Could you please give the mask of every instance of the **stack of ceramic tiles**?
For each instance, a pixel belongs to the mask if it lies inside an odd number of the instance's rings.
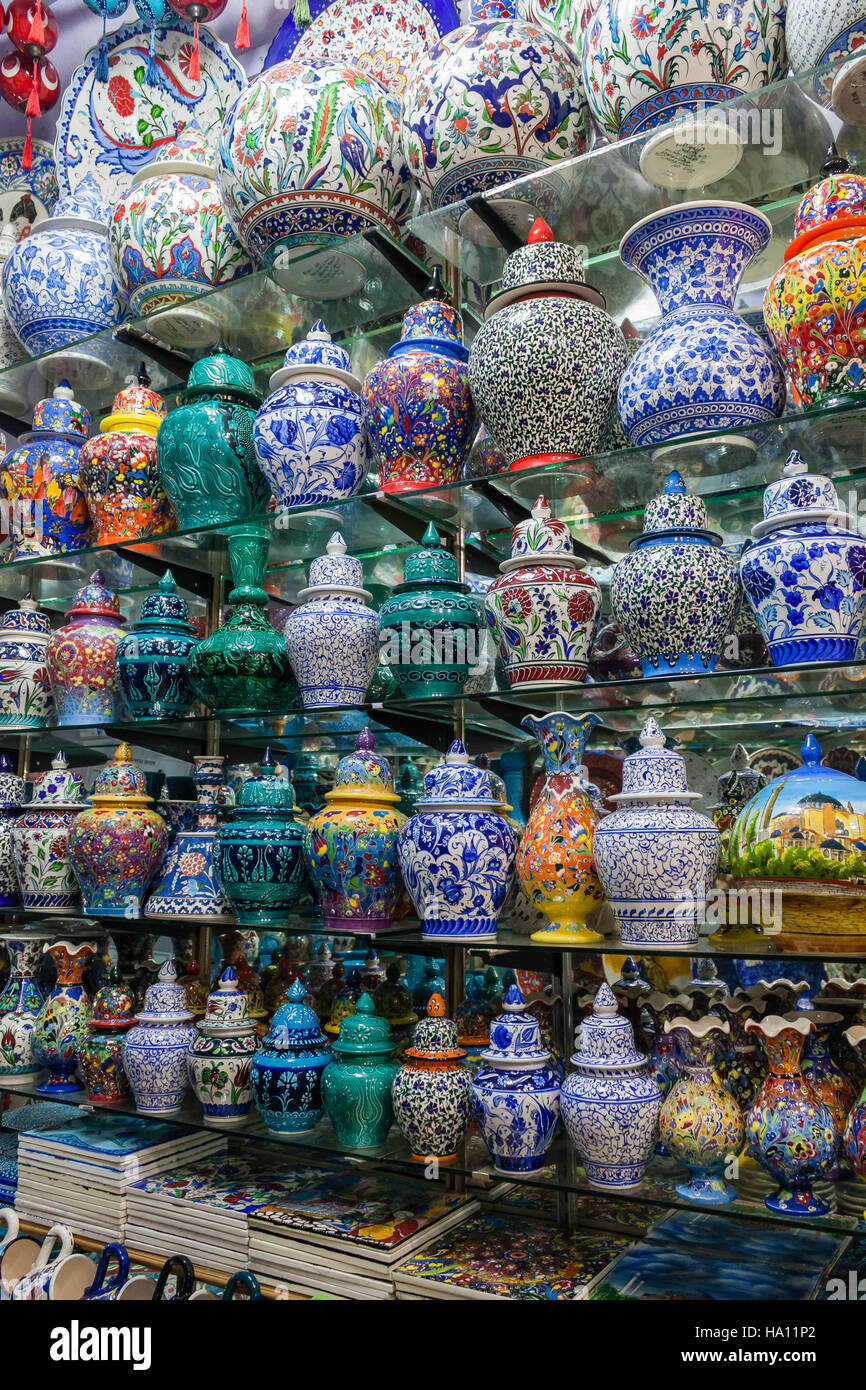
[[[60,1221],[70,1226],[76,1234],[99,1240],[125,1239],[128,1186],[179,1161],[223,1153],[226,1141],[221,1136],[180,1130],[173,1126],[120,1116],[88,1116],[50,1129],[25,1131],[20,1135],[18,1147],[18,1180],[14,1207],[25,1218],[50,1223]]]
[[[249,1265],[253,1271],[280,1281],[293,1293],[323,1292],[349,1300],[393,1298],[392,1268],[423,1243],[465,1221],[477,1208],[477,1203],[458,1195],[449,1195],[437,1184],[388,1176],[369,1176],[343,1171],[317,1186],[298,1191],[293,1197],[262,1208],[250,1218]]]

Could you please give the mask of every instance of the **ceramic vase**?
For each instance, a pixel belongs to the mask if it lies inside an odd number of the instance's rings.
[[[193,1015],[187,1008],[185,988],[178,983],[174,964],[168,960],[160,969],[158,981],[147,988],[144,1010],[136,1015],[136,1026],[127,1033],[123,1042],[123,1064],[132,1087],[136,1109],[145,1114],[171,1113],[181,1107],[188,1085],[187,1056],[196,1031],[191,1022]]]
[[[114,206],[107,240],[113,273],[136,319],[148,315],[147,331],[163,341],[185,348],[210,347],[218,338],[223,324],[219,305],[209,300],[196,307],[197,296],[232,284],[251,271],[251,263],[232,230],[216,177],[216,152],[207,144],[197,123],[191,122],[166,143],[160,143],[151,161],[135,171],[131,182]]]
[[[78,551],[89,543],[91,522],[80,480],[80,454],[90,429],[90,413],[75,400],[68,382],[63,380],[49,397],[37,402],[33,409],[31,430],[20,435],[17,447],[7,453],[0,468],[3,495],[9,506],[10,558],[17,560]]]
[[[198,804],[196,823],[192,829],[178,829],[159,867],[147,900],[145,916],[150,919],[224,924],[234,922],[234,913],[219,884],[214,863],[214,848],[219,826],[219,804],[223,790],[223,756],[199,755],[193,758]]]
[[[302,849],[303,829],[294,807],[294,798],[290,783],[276,777],[276,768],[269,749],[260,762],[258,775],[245,782],[238,794],[229,822],[218,829],[213,859],[219,881],[241,924],[254,926],[280,923],[292,912],[306,887]]]
[[[344,757],[337,766],[334,789],[326,794],[324,807],[313,816],[305,827],[303,845],[307,872],[321,902],[324,928],[328,932],[373,933],[389,929],[402,888],[398,859],[398,844],[406,819],[399,811],[391,767],[387,760],[375,752],[375,738],[367,728],[357,736],[355,752]]]
[[[804,1080],[831,1115],[837,1136],[841,1140],[844,1134],[849,1112],[855,1100],[854,1088],[834,1057],[831,1048],[831,1033],[843,1020],[843,1015],[830,1010],[812,1009],[807,1013],[813,1028],[805,1042],[801,1060],[801,1069]]]
[[[48,1069],[50,1077],[37,1088],[38,1094],[47,1096],[68,1094],[81,1089],[76,1070],[78,1044],[90,1018],[90,1003],[83,982],[83,973],[94,954],[94,947],[88,942],[57,941],[43,948],[51,957],[57,967],[57,978],[38,1015],[33,1032],[33,1053],[39,1065]]]
[[[124,635],[117,594],[106,587],[103,572],[95,570],[89,583],[77,590],[65,624],[52,632],[47,649],[48,668],[60,726],[105,726],[123,720],[123,702],[116,671],[116,650]]]
[[[511,253],[503,269],[501,288],[485,310],[485,322],[473,341],[469,362],[470,386],[483,422],[512,470],[563,462],[599,452],[626,360],[625,338],[606,310],[603,296],[585,283],[582,251],[554,240],[550,228],[539,218],[529,233],[528,244]]]
[[[169,839],[164,820],[152,809],[153,799],[147,795],[144,777],[132,761],[128,745],[120,744],[113,760],[97,776],[90,798],[91,807],[79,813],[69,834],[68,854],[82,891],[83,911],[90,914],[136,920],[142,916],[142,905],[147,887],[163,856]]]
[[[716,1072],[745,1114],[751,1108],[766,1071],[754,1034],[745,1031],[748,1020],[762,1017],[766,1007],[763,1001],[750,999],[746,996],[735,995],[713,1001],[710,1010],[730,1024],[730,1047],[716,1059]]]
[[[161,425],[157,438],[157,457],[162,485],[175,509],[181,530],[211,525],[242,523],[264,508],[270,492],[256,460],[253,444],[253,428],[256,412],[261,402],[251,368],[222,351],[195,362],[177,408],[171,411]]]
[[[328,542],[326,555],[314,559],[309,569],[309,585],[298,593],[299,605],[289,614],[284,627],[285,642],[305,708],[363,705],[379,659],[379,623],[375,610],[367,605],[373,596],[363,585],[363,567],[361,561],[347,555],[343,536],[336,531]]]
[[[425,291],[426,299],[409,309],[403,317],[400,340],[389,349],[387,357],[366,375],[363,386],[364,414],[381,487],[387,494],[455,483],[460,477],[473,440],[476,422],[467,366],[469,351],[463,344],[461,315],[449,302],[437,268]]]
[[[771,483],[764,492],[764,519],[752,529],[752,541],[745,550],[740,565],[742,584],[765,640],[773,665],[854,661],[866,617],[866,547],[855,519],[842,512],[831,478],[809,472],[808,465],[795,450],[788,457],[781,480]]]
[[[693,1008],[693,999],[684,994],[670,995],[654,991],[645,997],[642,1006],[645,1016],[649,1016],[654,1030],[648,1055],[648,1073],[657,1081],[664,1099],[682,1072],[676,1038],[664,1032],[664,1023],[669,1019],[686,1014]],[[666,1146],[659,1139],[654,1149],[658,1153],[668,1157]]]
[[[68,842],[76,817],[86,807],[85,792],[81,777],[70,769],[62,753],[58,753],[52,761],[51,769],[38,777],[32,785],[31,798],[12,823],[10,832],[15,869],[20,889],[22,907],[32,911],[46,910],[54,914],[78,914],[81,910],[81,893],[69,855]]]
[[[227,597],[234,610],[220,628],[198,644],[188,658],[187,673],[192,692],[207,705],[216,719],[283,714],[299,705],[299,697],[284,639],[274,629],[267,618],[268,597],[263,585],[270,540],[267,522],[252,522],[232,528],[228,534],[229,553],[234,586]]]
[[[11,760],[4,752],[0,757],[0,909],[18,908],[21,904],[20,888],[16,868],[14,852],[13,829],[24,798],[25,788],[24,780],[13,773]]]
[[[634,225],[619,245],[622,262],[652,286],[662,310],[662,319],[633,358],[619,382],[618,409],[632,446],[654,446],[698,432],[747,428],[782,414],[786,390],[779,360],[771,347],[732,310],[737,290],[746,268],[769,244],[773,226],[765,214],[744,204],[721,202],[684,203],[652,214]]]
[[[115,965],[107,983],[96,992],[87,1028],[80,1035],[77,1050],[78,1067],[84,1080],[88,1101],[100,1105],[111,1105],[127,1100],[130,1093],[130,1084],[123,1066],[123,1044],[126,1033],[135,1025],[135,1003],[131,993],[122,983],[120,969]]]
[[[36,603],[30,594],[26,594],[17,608],[10,608],[0,619],[0,731],[13,732],[44,728],[54,719],[54,704],[46,661],[46,654],[51,631],[50,621],[47,615],[38,611]]]
[[[305,1004],[306,991],[303,984],[297,979],[290,987],[285,1000],[275,1013],[269,1032],[261,1041],[252,1062],[252,1085],[256,1106],[269,1130],[276,1134],[308,1133],[318,1124],[324,1112],[321,1091],[322,1074],[331,1060],[330,1044],[320,1030],[316,1012]]]
[[[586,681],[589,655],[601,608],[601,590],[574,554],[573,543],[566,524],[553,518],[545,497],[538,497],[530,518],[515,525],[512,538],[511,558],[500,563],[500,575],[488,589],[485,600],[487,619],[497,640],[511,686],[523,691],[543,687],[565,687]]]
[[[27,405],[23,382],[19,373],[5,370],[26,361],[28,355],[13,330],[2,303],[2,292],[0,292],[0,409],[18,418],[26,411]],[[19,237],[12,221],[0,225],[0,284],[2,284],[2,268],[17,244]],[[52,168],[54,162],[52,153],[51,158]]]
[[[279,507],[294,508],[347,499],[355,495],[364,484],[369,462],[369,442],[364,417],[360,380],[352,374],[349,355],[343,347],[333,343],[323,321],[317,319],[306,338],[288,349],[282,367],[270,377],[270,394],[257,412],[254,430],[254,443],[257,460]]]
[[[402,1063],[392,1083],[392,1100],[396,1121],[416,1161],[426,1163],[432,1159],[442,1163],[455,1159],[471,1122],[472,1091],[469,1074],[465,1066],[466,1053],[458,1044],[456,1024],[445,1017],[445,1005],[441,994],[435,991],[426,1002],[426,1017],[415,1026],[410,1047],[404,1051]]]
[[[857,1100],[850,1109],[843,1134],[843,1150],[852,1170],[861,1181],[866,1181],[866,1082]],[[860,1023],[846,1030],[845,1037],[851,1048],[862,1058],[866,1041],[866,1028]]]
[[[607,1190],[626,1190],[640,1185],[655,1142],[662,1092],[658,1081],[650,1072],[647,1056],[635,1048],[632,1025],[619,1012],[616,998],[606,983],[596,993],[592,1011],[579,1026],[578,1047],[570,1061],[575,1069],[564,1081],[561,1093],[562,1118],[592,1186]]]
[[[764,1198],[768,1209],[789,1217],[820,1215],[829,1211],[829,1205],[813,1193],[812,1185],[830,1172],[836,1162],[837,1138],[832,1116],[803,1078],[800,1062],[804,1041],[813,1028],[807,1014],[803,1013],[791,1020],[772,1015],[759,1020],[748,1020],[746,1029],[761,1036],[769,1070],[747,1117],[746,1133],[749,1152],[780,1186],[780,1191]]]
[[[24,931],[7,931],[1,937],[9,957],[9,976],[0,995],[0,1079],[4,1087],[29,1086],[37,1080],[43,1065],[37,1058],[34,1045],[36,1024],[45,1000],[34,976],[46,942],[52,938],[50,932],[31,929]]]
[[[391,1091],[398,1064],[393,1060],[394,1046],[387,1020],[375,1016],[373,1000],[369,994],[361,993],[354,1013],[344,1018],[333,1044],[333,1058],[322,1074],[321,1090],[325,1113],[333,1125],[339,1144],[351,1149],[375,1148],[384,1143],[394,1118]]]
[[[142,604],[139,619],[117,645],[116,668],[120,686],[131,715],[136,720],[179,720],[187,717],[193,702],[193,693],[188,680],[187,668],[190,655],[198,644],[186,601],[179,594],[170,570],[166,570],[154,593],[148,594]]]
[[[258,1042],[256,1022],[250,1016],[248,994],[239,988],[236,972],[230,967],[223,972],[218,987],[208,998],[205,1017],[195,1024],[199,1034],[192,1038],[187,1056],[187,1067],[190,1084],[201,1105],[204,1119],[211,1124],[228,1125],[244,1121],[252,1104],[251,1065]]]
[[[743,1112],[731,1092],[722,1085],[714,1071],[715,1058],[723,1038],[729,1034],[729,1024],[711,1015],[697,1020],[679,1017],[665,1021],[664,1029],[675,1036],[684,1073],[673,1085],[664,1101],[659,1120],[660,1138],[668,1153],[689,1170],[689,1182],[677,1184],[676,1191],[687,1200],[709,1204],[727,1203],[735,1198],[737,1192],[725,1183],[723,1176],[726,1169],[742,1150],[744,1133]]]
[[[422,547],[410,554],[404,563],[403,582],[395,587],[379,613],[380,655],[398,681],[401,698],[420,699],[459,696],[469,675],[480,665],[483,648],[478,631],[481,620],[478,604],[467,584],[459,581],[456,556],[441,548],[440,536],[431,522],[424,535]]]
[[[471,763],[461,741],[455,739],[443,761],[424,777],[424,798],[417,803],[417,813],[401,828],[398,854],[401,873],[421,924],[423,938],[431,940],[495,941],[497,921],[511,886],[517,840],[494,793],[490,773]]]
[[[99,433],[87,441],[81,451],[81,483],[94,526],[91,543],[102,545],[127,543],[163,533],[174,526],[174,518],[160,481],[156,455],[156,436],[166,413],[165,401],[150,386],[150,379],[142,363],[137,379],[131,378],[124,389],[115,396],[111,413],[102,421]]]
[[[512,1178],[543,1168],[560,1119],[560,1080],[551,1064],[551,1055],[542,1042],[538,1020],[527,1010],[523,995],[515,984],[505,994],[502,1014],[491,1021],[489,1046],[481,1054],[481,1065],[472,1078],[473,1115],[493,1160],[495,1172]]]
[[[708,529],[707,510],[702,498],[688,494],[679,472],[670,473],[663,494],[646,503],[643,533],[629,542],[629,553],[616,563],[611,579],[610,596],[612,615],[641,664],[644,676],[687,674],[703,674],[713,670],[733,627],[734,613],[740,594],[735,565],[721,546],[722,536]]]

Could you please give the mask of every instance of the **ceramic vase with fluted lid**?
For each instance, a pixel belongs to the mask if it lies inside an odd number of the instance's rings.
[[[52,625],[47,615],[39,611],[31,594],[26,593],[17,607],[9,609],[0,619],[0,731],[13,732],[44,728],[54,719],[54,703],[46,661]]]
[[[166,413],[165,400],[150,388],[150,378],[142,362],[137,378],[130,378],[125,387],[114,399],[112,411],[101,423],[100,432],[87,441],[81,451],[81,483],[94,526],[92,543],[102,545],[125,543],[160,534],[172,528],[174,518],[160,480],[156,454],[156,437]]]
[[[275,1012],[269,1031],[261,1041],[252,1061],[252,1086],[256,1106],[269,1130],[277,1134],[305,1133],[316,1127],[324,1112],[321,1091],[322,1074],[332,1059],[329,1041],[321,1031],[316,1013],[305,1003],[306,993],[304,985],[296,979],[289,988],[284,1002]]]
[[[733,626],[734,615],[740,593],[735,566],[721,545],[722,536],[708,529],[707,507],[701,497],[688,494],[679,472],[670,473],[663,494],[646,503],[643,533],[629,543],[629,553],[615,565],[611,579],[610,596],[612,614],[630,647],[640,660],[645,678],[663,674],[701,674],[712,671]]]
[[[51,932],[29,928],[24,931],[9,930],[0,937],[9,956],[9,976],[0,995],[0,1080],[4,1087],[29,1086],[39,1078],[43,1067],[34,1050],[34,1032],[44,1000],[35,977],[36,969],[46,943],[53,938]]]
[[[83,982],[84,971],[94,955],[94,944],[77,938],[73,940],[46,942],[43,949],[53,960],[57,969],[56,983],[47,996],[34,1026],[33,1040],[35,1057],[39,1064],[48,1069],[50,1077],[36,1088],[39,1095],[62,1095],[82,1090],[77,1074],[77,1057],[79,1041],[90,1017],[90,1001]]]
[[[77,816],[69,835],[69,857],[81,887],[84,913],[134,920],[142,916],[142,905],[148,884],[161,861],[169,839],[165,822],[152,808],[153,799],[147,794],[144,776],[132,761],[129,746],[121,743],[117,748],[114,759],[98,773],[90,799],[91,805]]]
[[[333,343],[322,319],[315,322],[304,340],[287,350],[283,366],[270,377],[270,394],[257,412],[254,430],[255,455],[279,507],[290,508],[310,506],[325,502],[344,500],[355,495],[364,483],[369,463],[369,445],[362,404],[360,380],[352,373],[349,355],[343,346]]]
[[[322,1074],[321,1090],[325,1112],[333,1126],[339,1143],[349,1148],[374,1148],[384,1143],[394,1118],[391,1092],[398,1065],[393,1059],[395,1047],[387,1021],[375,1015],[372,997],[364,991],[360,996],[354,1013],[344,1017],[332,1046],[333,1059]]]
[[[259,764],[258,775],[247,780],[240,789],[229,821],[218,830],[214,854],[214,861],[219,881],[241,924],[254,926],[282,922],[306,891],[306,880],[302,850],[303,827],[296,813],[291,783],[276,776],[276,766],[268,748]]]
[[[11,824],[12,848],[23,908],[31,910],[46,910],[52,913],[76,914],[81,912],[81,892],[69,855],[68,841],[75,819],[87,806],[82,778],[70,769],[62,752],[52,759],[51,769],[37,777],[32,786],[31,798]]]
[[[224,792],[223,777],[224,757],[217,755],[197,755],[194,759],[194,778],[197,795],[197,813],[195,825],[178,829],[159,867],[147,900],[145,915],[148,919],[224,924],[235,922],[234,912],[219,884],[214,863],[214,848],[219,826],[219,803]]]
[[[17,446],[7,452],[0,469],[3,495],[9,505],[11,542],[10,558],[18,560],[77,551],[89,544],[91,522],[80,479],[80,453],[90,431],[90,413],[74,397],[68,382],[64,378],[58,385],[51,396],[37,402],[33,409],[31,430],[20,435]]]
[[[122,720],[124,707],[116,669],[116,650],[124,635],[122,617],[116,593],[107,587],[103,573],[96,569],[88,583],[77,591],[67,615],[67,622],[52,633],[48,644],[47,661],[60,727],[79,725],[105,726]]]
[[[208,998],[205,1016],[195,1024],[199,1034],[192,1038],[187,1056],[187,1068],[190,1084],[201,1105],[204,1119],[211,1124],[230,1125],[244,1120],[252,1104],[251,1063],[259,1041],[256,1022],[250,1015],[249,995],[239,987],[236,972],[229,966],[222,974],[216,990]]]
[[[616,999],[607,983],[602,985],[595,997],[592,1011],[581,1023],[576,1040],[579,1046],[570,1061],[575,1070],[566,1077],[561,1090],[562,1118],[592,1186],[605,1190],[626,1190],[640,1185],[656,1140],[658,1117],[662,1102],[661,1086],[650,1072],[648,1057],[636,1049],[632,1026],[619,1012]]]
[[[465,1065],[466,1052],[459,1046],[456,1024],[445,1016],[445,1005],[441,994],[435,991],[426,1003],[426,1016],[415,1025],[410,1046],[404,1051],[401,1065],[392,1085],[392,1100],[396,1121],[416,1161],[425,1163],[432,1158],[445,1163],[454,1159],[470,1125],[472,1095],[470,1077]]]
[[[198,643],[186,601],[180,595],[170,570],[166,570],[154,593],[148,594],[141,606],[140,616],[120,642],[116,652],[116,665],[119,682],[132,717],[137,720],[183,719],[189,712],[194,700],[187,673],[189,656]]]
[[[472,1078],[473,1115],[492,1158],[495,1172],[511,1178],[543,1168],[560,1119],[560,1081],[556,1070],[551,1064],[551,1055],[543,1043],[538,1020],[527,1009],[523,995],[515,984],[505,994],[502,1014],[491,1021],[489,1046],[481,1053],[481,1065]]]
[[[659,1120],[659,1135],[668,1153],[689,1170],[689,1181],[677,1185],[676,1192],[687,1200],[705,1204],[728,1203],[737,1194],[724,1180],[723,1174],[738,1157],[743,1147],[744,1115],[732,1093],[723,1086],[715,1072],[715,1058],[730,1031],[728,1022],[709,1014],[700,1019],[678,1017],[664,1021],[665,1032],[676,1036],[683,1073],[670,1090],[663,1104]]]
[[[345,542],[340,532],[335,532],[328,542],[326,554],[313,560],[309,572],[309,585],[298,593],[298,603],[285,622],[284,637],[305,708],[363,705],[379,659],[379,618],[369,603],[373,594],[363,587],[363,567],[361,561],[347,555]]]
[[[77,1048],[78,1065],[84,1080],[88,1100],[94,1104],[109,1105],[125,1101],[130,1093],[130,1084],[123,1065],[123,1044],[125,1035],[135,1024],[135,1004],[132,994],[122,982],[119,966],[114,965],[107,982],[95,994],[87,1028],[80,1035]]]
[[[195,1035],[194,1014],[188,1010],[185,987],[178,982],[173,962],[169,960],[162,965],[157,982],[147,988],[143,1010],[136,1015],[136,1026],[127,1033],[123,1042],[123,1064],[132,1087],[136,1108],[140,1113],[151,1114],[171,1113],[181,1108],[188,1086],[187,1055]]]

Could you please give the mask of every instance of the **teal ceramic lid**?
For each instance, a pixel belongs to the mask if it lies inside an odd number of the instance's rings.
[[[468,804],[474,809],[484,809],[502,812],[502,806],[496,797],[489,771],[476,765],[470,759],[460,739],[453,741],[444,759],[424,777],[424,795],[416,804],[416,810],[420,812],[437,808],[461,807]]]
[[[242,398],[245,402],[258,408],[262,404],[262,399],[256,388],[254,374],[248,365],[225,352],[218,352],[194,363],[181,399],[186,401],[216,393],[229,393]]]
[[[317,320],[312,326],[306,338],[292,345],[285,354],[283,366],[272,375],[269,384],[272,393],[293,379],[307,378],[313,380],[334,380],[346,386],[356,394],[360,393],[362,383],[352,372],[349,354],[343,347],[332,342],[331,336],[322,320]]]
[[[332,1046],[341,1053],[360,1056],[390,1056],[397,1046],[392,1042],[390,1025],[386,1019],[376,1015],[374,1002],[369,993],[363,992],[357,1002],[355,1012],[342,1020],[339,1036]]]
[[[542,1066],[549,1062],[551,1054],[543,1045],[539,1022],[527,1008],[523,995],[516,985],[511,985],[505,995],[502,1014],[492,1019],[490,1027],[490,1046],[481,1053],[482,1060],[496,1069],[530,1069]]]
[[[322,1033],[316,1013],[305,1003],[306,989],[299,979],[295,979],[287,993],[285,1001],[275,1012],[269,1032],[263,1040],[263,1047],[279,1051],[306,1051],[330,1046],[329,1039]]]
[[[592,1013],[583,1020],[578,1031],[578,1048],[570,1060],[575,1066],[595,1069],[636,1068],[646,1064],[648,1058],[635,1048],[632,1025],[619,1011],[617,1001],[609,985],[605,983],[599,989],[594,1000]]]
[[[468,586],[460,583],[457,559],[452,553],[442,548],[441,540],[435,526],[431,523],[424,534],[422,547],[408,556],[405,562],[403,582],[394,589],[393,593],[399,593],[410,587],[418,587],[438,583],[447,583],[462,592],[468,592]]]
[[[110,618],[119,623],[125,621],[121,613],[117,594],[106,586],[105,578],[101,570],[93,571],[90,582],[75,592],[72,606],[68,611],[67,617],[89,616]]]
[[[81,777],[70,769],[62,752],[58,751],[52,761],[51,768],[36,778],[32,785],[31,800],[28,806],[49,807],[56,810],[69,809],[77,810],[82,809],[86,803],[84,783]]]
[[[237,796],[235,806],[235,814],[243,812],[261,814],[275,813],[294,816],[294,796],[291,783],[276,776],[276,765],[269,747],[259,763],[258,775],[248,779],[243,784]]]
[[[239,986],[237,975],[233,967],[229,966],[222,973],[217,988],[208,996],[205,1017],[196,1026],[205,1034],[249,1034],[256,1030],[256,1022],[250,1015],[250,995]]]
[[[142,604],[138,622],[132,626],[134,630],[155,625],[191,632],[195,631],[189,619],[189,610],[186,601],[178,594],[176,584],[170,570],[166,570],[159,582],[156,591],[145,598]]]

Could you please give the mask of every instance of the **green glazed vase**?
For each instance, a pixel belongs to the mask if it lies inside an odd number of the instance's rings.
[[[394,1118],[390,1089],[399,1066],[393,1059],[395,1048],[388,1022],[375,1014],[372,997],[364,991],[358,1000],[355,1012],[343,1019],[338,1037],[331,1046],[335,1058],[326,1068],[322,1077],[322,1097],[326,1114],[332,1123],[339,1143],[353,1149],[375,1148],[384,1143]]]
[[[248,779],[241,788],[229,822],[221,827],[217,835],[214,850],[214,864],[222,889],[232,906],[241,925],[254,926],[283,922],[307,888],[303,854],[303,825],[296,817],[293,792],[290,784],[277,778],[275,765],[269,748],[260,762],[258,776]]]
[[[466,584],[460,582],[456,557],[444,549],[432,523],[425,532],[422,547],[406,558],[403,580],[380,609],[379,622],[382,661],[388,665],[404,698],[443,698],[459,696],[470,673],[483,661],[484,652],[478,603]]]
[[[270,497],[270,488],[259,467],[253,447],[253,423],[261,401],[251,368],[226,353],[216,353],[194,364],[179,404],[163,421],[157,437],[157,459],[163,488],[175,507],[181,529],[240,522],[264,508]]]
[[[234,528],[227,534],[234,587],[227,597],[234,610],[225,623],[191,652],[187,669],[188,681],[195,695],[207,705],[216,718],[281,715],[300,707],[300,696],[283,637],[274,629],[267,617],[268,595],[262,586],[268,554],[270,537],[267,521],[254,521]]]

